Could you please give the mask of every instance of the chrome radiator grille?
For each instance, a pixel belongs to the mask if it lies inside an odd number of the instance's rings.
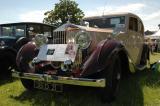
[[[53,32],[53,44],[66,44],[66,35],[67,35],[66,31],[56,31],[58,32]]]

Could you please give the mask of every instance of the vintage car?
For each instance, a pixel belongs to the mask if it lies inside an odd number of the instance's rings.
[[[0,24],[0,73],[1,73],[0,75],[4,75],[5,72],[7,75],[11,73],[11,71],[10,70],[16,67],[16,57],[17,53],[22,46],[28,42],[34,37],[36,33],[46,34],[51,36],[52,34],[53,27],[49,25],[41,23],[29,22],[21,22],[17,23],[12,23]]]
[[[130,13],[120,13],[118,14],[114,14],[84,18],[82,24],[83,25],[78,25],[67,23],[59,27],[53,31],[53,44],[47,44],[47,38],[43,37],[43,35],[36,35],[35,41],[31,41],[23,46],[18,53],[16,60],[19,71],[13,71],[13,77],[17,77],[20,78],[23,85],[26,89],[31,90],[36,88],[40,89],[44,89],[56,91],[63,91],[63,85],[73,85],[84,86],[97,87],[101,88],[102,100],[109,101],[113,99],[116,95],[118,86],[121,79],[126,76],[130,73],[133,73],[137,70],[141,70],[145,68],[149,57],[148,46],[144,44],[144,27],[141,19],[137,15]]]

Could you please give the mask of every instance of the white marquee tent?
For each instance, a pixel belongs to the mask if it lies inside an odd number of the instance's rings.
[[[160,28],[158,31],[151,35],[150,34],[150,39],[152,39],[153,43],[157,45],[158,46],[154,48],[156,52],[157,51],[160,51]]]
[[[151,39],[160,39],[160,30],[158,30],[158,31],[150,36]]]

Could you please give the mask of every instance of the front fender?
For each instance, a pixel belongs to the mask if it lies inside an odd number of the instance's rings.
[[[20,37],[16,42],[14,46],[13,46],[17,51],[18,52],[21,47],[29,42],[29,39],[25,37]]]
[[[111,63],[112,60],[110,59],[113,54],[121,50],[122,49],[124,49],[122,44],[118,41],[114,40],[104,40],[100,42],[97,47],[93,52],[86,62],[84,63],[82,68],[83,70],[81,74],[81,77],[85,77],[90,76],[103,70],[106,66],[107,64],[108,66],[110,62]]]
[[[29,72],[31,70],[29,66],[28,65],[29,62],[33,60],[32,59],[37,55],[36,49],[37,51],[35,43],[31,42],[29,42],[23,46],[22,47],[18,52],[16,59],[16,63],[19,70],[23,72],[25,71]]]
[[[14,48],[7,46],[1,46],[0,49],[0,57],[3,57],[5,53],[10,52],[14,54],[15,56],[17,53],[17,52]]]

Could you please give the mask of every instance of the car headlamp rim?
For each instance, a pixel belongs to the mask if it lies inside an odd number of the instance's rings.
[[[37,34],[34,39],[35,44],[39,47],[44,44],[47,44],[48,40],[48,39],[45,35],[41,34]]]
[[[88,32],[83,30],[81,31],[79,31],[75,36],[75,42],[81,46],[80,48],[85,49],[89,47],[91,43],[91,39]],[[82,42],[79,42],[79,38],[81,37]]]

